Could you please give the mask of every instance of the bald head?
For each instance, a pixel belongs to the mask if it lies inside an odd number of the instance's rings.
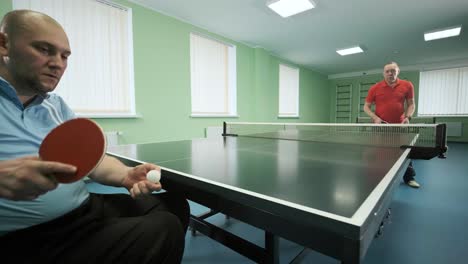
[[[398,74],[399,76],[400,70],[398,64],[395,62],[388,62],[384,67],[383,75],[386,82],[390,85],[391,85],[397,82]]]
[[[396,62],[392,61],[389,62],[384,65],[384,69],[387,65],[392,65],[396,67],[397,68],[399,68],[398,64]]]
[[[6,34],[12,41],[19,35],[28,33],[35,30],[35,26],[39,24],[45,24],[54,25],[63,29],[59,23],[48,15],[38,12],[30,10],[13,10],[15,11],[8,12],[3,18],[0,24],[0,32]]]
[[[22,101],[21,95],[27,100],[38,94],[43,94],[53,91],[60,80],[67,66],[68,57],[71,53],[68,38],[63,28],[56,20],[45,14],[29,10],[16,10],[6,14],[0,23],[0,76],[12,85],[16,90]]]

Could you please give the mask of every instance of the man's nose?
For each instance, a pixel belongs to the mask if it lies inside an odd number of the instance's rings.
[[[65,68],[67,64],[66,59],[63,58],[61,54],[57,54],[55,55],[50,57],[49,65],[53,67],[63,69]]]

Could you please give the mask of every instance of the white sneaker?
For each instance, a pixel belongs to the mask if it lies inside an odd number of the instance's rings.
[[[419,188],[420,186],[421,185],[414,180],[411,180],[406,183],[406,184],[411,187],[414,188]]]

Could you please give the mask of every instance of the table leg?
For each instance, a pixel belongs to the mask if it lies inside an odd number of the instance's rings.
[[[279,264],[279,237],[269,232],[265,231],[265,239],[266,263],[275,264]]]

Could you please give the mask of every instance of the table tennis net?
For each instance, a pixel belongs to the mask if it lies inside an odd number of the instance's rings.
[[[413,154],[417,154],[422,159],[426,159],[442,155],[446,152],[446,128],[445,124],[387,124],[383,125],[375,124],[337,124],[315,123],[257,123],[225,122],[223,128],[223,135],[228,136],[248,137],[303,141],[332,143],[347,144],[354,144],[384,147],[390,147],[411,148]]]

